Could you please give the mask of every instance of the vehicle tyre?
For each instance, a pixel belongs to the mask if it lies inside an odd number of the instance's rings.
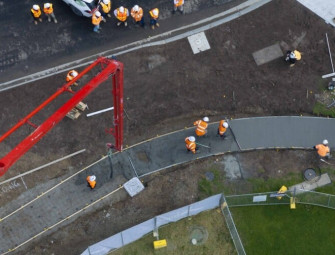
[[[72,5],[70,5],[71,10],[77,15],[79,16],[83,16],[82,12]]]

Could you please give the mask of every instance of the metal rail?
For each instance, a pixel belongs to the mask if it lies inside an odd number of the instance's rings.
[[[99,57],[98,59],[86,68],[76,77],[71,81],[67,83],[63,86],[55,93],[9,130],[5,134],[0,137],[0,143],[24,124],[29,123],[30,119],[47,105],[64,92],[69,91],[69,87],[93,68],[100,64],[101,71],[96,75],[78,91],[63,105],[46,120],[41,125],[37,126],[35,130],[18,144],[15,148],[10,151],[7,155],[0,159],[0,176],[6,173],[11,166],[32,147],[49,131],[61,120],[65,117],[67,113],[75,107],[80,101],[86,97],[102,83],[108,79],[112,75],[113,88],[112,90],[114,102],[114,128],[111,132],[115,138],[115,144],[114,148],[120,151],[122,150],[123,136],[123,64],[117,61],[102,57]]]

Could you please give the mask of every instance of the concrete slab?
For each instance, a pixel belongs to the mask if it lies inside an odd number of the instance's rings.
[[[288,188],[292,192],[294,192],[294,188],[296,190],[296,194],[302,193],[305,191],[310,191],[323,186],[327,185],[331,183],[331,180],[328,174],[326,173],[321,175],[320,179],[316,179],[315,181],[306,181],[302,183],[297,184]]]
[[[144,190],[144,186],[141,182],[137,177],[135,177],[133,178],[124,184],[124,187],[125,189],[131,197],[133,197],[139,193]]]
[[[200,52],[205,51],[210,49],[210,45],[209,45],[208,41],[204,32],[200,32],[202,33],[195,34],[191,36],[188,37],[188,40],[192,49],[193,53],[196,54]]]
[[[208,126],[208,136],[197,138],[197,142],[210,148],[200,147],[196,154],[191,153],[186,150],[184,140],[187,136],[194,135],[195,128],[185,129],[149,140],[132,147],[126,148],[122,153],[116,153],[111,156],[112,168],[109,162],[109,158],[105,158],[66,181],[60,179],[51,181],[62,183],[57,187],[48,191],[42,190],[45,195],[41,195],[41,188],[38,193],[28,190],[21,197],[41,197],[24,207],[15,203],[11,203],[0,208],[0,218],[6,219],[0,222],[0,253],[3,253],[39,234],[45,229],[58,223],[65,219],[69,222],[80,216],[80,213],[68,220],[68,217],[114,190],[118,189],[119,185],[136,176],[133,166],[138,176],[142,177],[173,166],[203,158],[228,152],[237,152],[242,150],[280,147],[284,148],[299,147],[309,148],[326,138],[330,141],[330,145],[335,144],[335,120],[326,118],[298,117],[287,116],[289,117],[269,117],[238,119],[229,121],[230,127],[227,132],[227,137],[223,139],[217,135],[218,123],[213,123]],[[304,183],[296,188],[311,189],[330,183],[329,175],[323,175],[318,182],[309,184]],[[92,191],[87,187],[86,176],[93,174],[97,176],[97,187]],[[233,158],[225,162],[226,166],[234,167],[233,178],[239,177],[238,166]],[[9,217],[5,216],[19,208],[23,208]],[[126,196],[126,191],[122,191],[124,196]]]
[[[333,0],[296,0],[300,3],[309,9],[323,19],[324,19],[327,24],[330,24],[335,27],[335,19],[334,21],[335,15],[335,1]]]
[[[283,53],[278,43],[272,45],[255,52],[252,54],[255,61],[258,66],[269,62],[278,58],[279,58],[283,57]]]
[[[287,116],[283,117],[261,117],[248,119],[248,118],[230,121],[230,125],[242,150],[273,148],[310,148],[319,143],[324,139],[328,139],[331,147],[334,147],[335,142],[334,138],[335,123],[335,119],[326,118],[308,117]]]

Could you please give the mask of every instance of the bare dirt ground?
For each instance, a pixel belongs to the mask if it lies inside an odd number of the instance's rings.
[[[133,144],[151,137],[191,125],[195,119],[208,114],[211,121],[218,120],[224,116],[233,117],[275,115],[310,115],[315,101],[314,94],[320,92],[324,83],[319,77],[331,71],[324,32],[328,32],[330,43],[334,47],[335,32],[320,19],[293,0],[283,1],[275,0],[260,9],[219,27],[205,32],[212,49],[194,56],[186,39],[163,46],[147,49],[120,56],[119,60],[125,64],[125,108],[129,118],[125,118],[125,144]],[[36,242],[26,246],[25,254],[78,254],[95,242],[159,214],[196,201],[199,197],[198,182],[215,161],[211,157],[208,161],[179,167],[159,174],[146,181],[148,186],[139,196],[97,209],[94,213],[88,214],[50,236],[45,236]],[[65,119],[57,126],[29,152],[6,174],[5,179],[9,177],[83,148],[87,149],[86,153],[49,168],[42,175],[36,174],[26,180],[28,187],[64,174],[75,172],[82,166],[90,163],[106,153],[105,143],[110,141],[111,137],[105,135],[105,128],[110,127],[111,117],[107,115],[91,119],[84,117],[74,121]],[[279,152],[270,151],[241,153],[238,157],[246,174],[233,180],[236,193],[248,191],[243,176],[247,176],[263,175],[267,178],[278,177],[292,171],[297,172],[313,165],[312,152],[297,151]],[[1,93],[2,124],[0,129],[1,134],[55,91],[64,81],[64,74],[46,80]],[[304,53],[301,60],[292,69],[281,58],[258,67],[252,57],[252,53],[279,41],[283,51],[296,48]],[[111,106],[110,85],[104,84],[85,100],[91,111],[99,110]],[[27,127],[22,130],[19,135],[3,143],[0,149],[1,155],[16,144],[17,140],[32,129]],[[33,120],[38,124],[51,113],[55,106],[50,106]],[[57,103],[59,105],[66,99],[62,97]],[[255,169],[265,169],[256,175]],[[15,194],[6,198],[15,199]]]

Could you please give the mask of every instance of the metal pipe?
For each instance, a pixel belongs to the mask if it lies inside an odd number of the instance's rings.
[[[326,35],[327,43],[330,59],[332,67],[333,74],[335,72],[334,69],[332,58],[332,57],[329,44],[327,32]]]

